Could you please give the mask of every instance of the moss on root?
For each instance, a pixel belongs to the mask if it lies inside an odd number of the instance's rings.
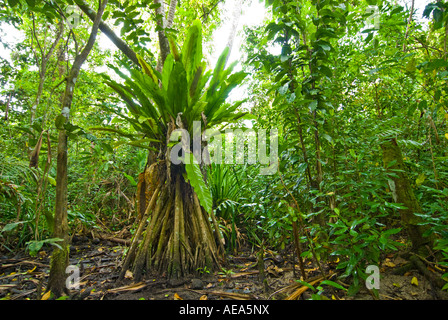
[[[66,286],[66,280],[67,278],[66,269],[69,263],[69,245],[62,245],[61,248],[55,248],[53,251],[50,264],[50,276],[46,292],[51,291],[54,297],[59,297],[67,294],[68,290]]]

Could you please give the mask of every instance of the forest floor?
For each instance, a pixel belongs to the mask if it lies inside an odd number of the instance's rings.
[[[226,299],[249,300],[310,299],[312,291],[298,282],[299,269],[297,265],[293,268],[291,255],[283,256],[275,252],[267,251],[264,260],[264,274],[265,282],[261,280],[256,254],[244,250],[236,255],[228,255],[228,265],[219,273],[210,273],[205,269],[194,277],[189,277],[179,280],[172,280],[161,277],[148,277],[143,281],[135,283],[130,272],[119,285],[117,280],[126,245],[115,241],[94,239],[84,236],[78,237],[74,236],[70,252],[70,264],[80,266],[80,289],[70,293],[72,299],[99,300],[206,300]],[[0,251],[0,299],[22,300],[27,299],[35,300],[46,299],[44,292],[48,279],[51,247],[44,247],[35,258],[22,251],[14,255],[6,251]],[[435,289],[418,270],[410,270],[401,275],[394,274],[394,270],[408,262],[396,254],[386,257],[379,268],[381,276],[379,294],[380,300],[419,300],[448,299],[448,294]],[[324,294],[328,299],[345,300],[359,300],[374,299],[373,295],[364,287],[353,297],[347,296],[346,291],[328,286]],[[319,270],[312,262],[305,261],[306,281],[317,287],[322,280]],[[336,279],[336,264],[331,263],[322,266],[330,279],[343,286],[348,288],[349,278],[346,284]]]

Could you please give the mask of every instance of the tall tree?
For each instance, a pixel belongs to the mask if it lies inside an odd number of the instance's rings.
[[[226,69],[224,67],[228,52],[228,47],[221,56],[214,70],[206,72],[202,54],[202,34],[200,21],[195,21],[189,30],[180,51],[175,43],[171,40],[171,53],[166,58],[161,75],[153,67],[140,58],[141,70],[130,69],[131,78],[116,70],[126,82],[121,85],[109,79],[107,83],[122,97],[134,119],[125,117],[138,131],[146,137],[147,148],[153,150],[156,159],[146,167],[143,177],[145,182],[145,193],[149,200],[134,236],[119,277],[123,278],[127,271],[131,270],[136,280],[140,279],[147,273],[166,274],[170,277],[177,277],[196,272],[200,269],[215,270],[221,265],[224,253],[222,237],[213,212],[210,190],[205,183],[200,167],[203,157],[202,149],[198,152],[197,147],[201,148],[203,134],[206,129],[225,121],[229,122],[240,118],[245,114],[236,112],[240,103],[230,106],[224,102],[230,91],[244,79],[245,73],[241,72],[231,73],[233,66]],[[182,141],[172,147],[173,135],[182,132]],[[193,137],[193,142],[185,136]]]
[[[67,292],[66,283],[66,271],[69,261],[69,244],[68,231],[67,208],[67,135],[64,126],[69,122],[70,112],[76,85],[81,68],[88,56],[94,45],[103,13],[107,4],[107,0],[99,0],[98,9],[87,43],[80,53],[76,55],[75,59],[66,79],[66,86],[62,104],[61,115],[56,119],[59,132],[58,140],[57,163],[56,190],[56,196],[54,222],[54,237],[61,239],[60,246],[53,251],[50,267],[50,276],[46,291],[51,291],[55,296],[59,296]]]

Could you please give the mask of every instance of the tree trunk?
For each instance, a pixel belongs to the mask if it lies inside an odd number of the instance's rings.
[[[171,0],[168,12],[167,26],[165,27],[170,28],[171,28],[173,24],[174,20],[175,13],[177,2],[177,0]]]
[[[155,9],[156,15],[160,17],[157,21],[157,24],[159,28],[158,33],[159,44],[160,50],[160,57],[157,64],[157,71],[161,72],[166,58],[170,53],[170,48],[169,41],[165,33],[165,28],[167,27],[167,23],[165,18],[165,14],[164,1],[162,0],[154,0],[154,4],[160,4],[160,6]],[[174,18],[174,11],[172,15],[173,20]]]
[[[47,287],[47,291],[50,291],[57,297],[67,293],[67,289],[65,285],[66,277],[67,277],[65,271],[69,263],[68,223],[67,222],[67,137],[64,130],[59,130],[57,160],[56,191],[54,225],[54,237],[63,240],[59,242],[60,248],[55,248],[52,254],[50,266],[50,275]]]
[[[422,221],[422,219],[414,214],[423,212],[416,197],[413,190],[406,172],[406,168],[403,162],[402,154],[395,138],[392,138],[385,141],[381,145],[383,156],[383,163],[388,172],[393,173],[396,175],[389,180],[389,185],[395,202],[403,204],[403,206],[407,208],[399,210],[403,227],[407,232],[411,241],[412,245],[414,251],[418,251],[423,246],[427,244],[431,246],[433,241],[432,237],[424,237],[423,234],[428,230],[428,226],[423,225],[419,225]],[[391,165],[392,161],[396,161],[395,163]]]
[[[50,266],[50,276],[46,291],[50,291],[57,297],[67,293],[66,280],[66,271],[69,261],[69,247],[67,213],[67,137],[65,129],[59,128],[57,160],[56,193],[54,227],[54,237],[63,240],[58,243],[61,247],[53,249]],[[97,15],[95,18],[89,38],[86,45],[80,54],[76,56],[73,65],[67,78],[66,87],[64,95],[61,114],[65,117],[65,122],[69,121],[70,110],[76,83],[81,67],[89,54],[95,43],[100,21],[108,0],[99,1],[99,6]]]

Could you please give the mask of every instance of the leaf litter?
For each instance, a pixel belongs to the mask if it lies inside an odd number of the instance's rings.
[[[71,244],[70,263],[80,268],[80,289],[70,291],[70,299],[99,300],[214,300],[219,299],[248,300],[287,299],[285,300],[310,299],[314,292],[311,288],[317,288],[325,280],[318,268],[311,263],[308,264],[306,284],[302,280],[298,266],[291,263],[292,257],[287,254],[281,259],[267,257],[264,262],[264,274],[262,279],[255,254],[247,250],[235,255],[228,255],[228,266],[220,272],[211,273],[205,272],[180,279],[169,279],[158,276],[149,276],[141,282],[134,282],[132,272],[128,272],[122,283],[116,283],[125,251],[127,241],[118,244],[109,240],[94,241],[85,237]],[[52,247],[47,246],[35,258],[22,251],[11,257],[5,256],[6,252],[0,252],[0,299],[21,300],[42,300],[51,299],[50,295],[45,295],[45,288],[48,280],[50,259]],[[393,269],[407,262],[400,258],[385,258],[381,271],[381,284],[378,298],[386,300],[419,300],[434,299],[433,289],[428,281],[415,270],[411,270],[402,275],[393,274]],[[375,299],[373,293],[363,287],[354,297],[347,296],[346,291],[334,287],[326,286],[323,295],[325,299],[340,300],[353,300]],[[349,286],[337,278],[337,271],[334,264],[324,265],[325,271],[340,288]]]

